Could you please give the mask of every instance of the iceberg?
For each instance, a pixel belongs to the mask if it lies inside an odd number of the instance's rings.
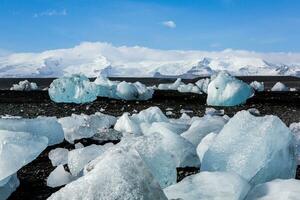
[[[289,91],[289,88],[282,83],[281,82],[277,82],[271,89],[271,91]]]
[[[250,185],[244,179],[237,175],[233,173],[223,172],[202,172],[197,174],[189,176],[185,178],[180,182],[174,185],[168,187],[163,190],[168,198],[169,199],[196,200],[201,200],[199,199],[208,200],[240,200],[244,199],[250,189]]]
[[[246,200],[254,200],[258,199],[263,200],[276,200],[295,200],[299,199],[300,193],[300,182],[299,180],[291,179],[284,180],[280,179],[277,179],[272,181],[265,183],[260,184],[256,186],[251,190],[247,196]]]
[[[47,179],[47,186],[52,187],[52,188],[59,187],[65,185],[69,183],[74,179],[69,172],[66,172],[63,166],[64,165],[60,165],[54,169],[50,174]]]
[[[69,117],[60,118],[58,121],[61,124],[64,131],[64,136],[65,138],[68,142],[73,144],[75,140],[78,140],[84,138],[88,138],[92,137],[96,134],[101,134],[102,132],[106,132],[109,128],[115,124],[116,120],[117,119],[113,116],[108,115],[98,112],[92,115],[87,115],[83,114],[79,115],[73,114]]]
[[[76,104],[92,102],[97,99],[97,89],[96,84],[92,83],[86,76],[77,74],[77,75],[68,76],[59,78],[54,80],[50,85],[50,87],[48,90],[49,95],[51,99],[55,102],[60,103],[78,103]]]
[[[254,81],[250,83],[250,86],[255,90],[259,92],[264,91],[264,83],[262,82]]]
[[[139,199],[148,200],[168,200],[160,187],[158,182],[156,181],[137,151],[129,147],[121,147],[119,148],[113,148],[109,150],[92,162],[86,166],[85,172],[84,176],[68,184],[63,188],[49,197],[49,200],[76,199],[101,199],[105,200],[120,199],[141,200]]]
[[[0,130],[6,130],[20,132],[26,132],[30,133],[35,136],[46,136],[48,139],[49,144],[47,145],[54,145],[63,142],[64,138],[64,133],[62,127],[58,122],[56,117],[44,117],[40,116],[34,119],[16,118],[18,117],[5,118],[1,117],[0,120]]]
[[[8,199],[9,196],[18,188],[19,184],[20,184],[19,179],[18,179],[16,174],[15,174],[11,176],[6,184],[3,186],[0,185],[0,200],[4,200]]]
[[[62,148],[57,148],[52,150],[48,153],[49,160],[50,159],[53,167],[54,166],[55,166],[67,164],[68,160],[68,153],[69,153],[68,149]]]
[[[247,111],[241,111],[234,115],[219,133],[207,151],[204,155],[201,165],[201,171],[222,171],[233,172],[238,174],[254,185],[272,180],[278,178],[286,179],[295,177],[296,169],[296,161],[294,145],[294,137],[289,129],[278,117],[270,115],[262,117],[256,117],[252,115]]]
[[[208,78],[204,79],[201,79],[196,82],[195,85],[197,85],[200,90],[201,91],[207,94],[208,88],[209,82],[210,84],[210,79]]]
[[[0,130],[0,182],[10,176],[14,174],[21,168],[33,160],[47,147],[48,143],[48,139],[44,136],[38,137],[40,136],[33,136],[32,134],[24,132],[15,132],[4,130]]]
[[[229,74],[223,71],[222,71],[217,74],[216,75],[211,77],[211,81],[208,86],[207,99],[207,104],[213,106],[233,106],[241,104],[246,102],[247,99],[253,96],[254,92],[251,86],[250,86],[242,81],[237,79]]]
[[[17,84],[13,84],[13,85],[10,89],[10,90],[21,91],[28,91],[37,90],[38,88],[37,84],[33,82],[29,82],[28,80],[23,80],[25,81],[21,81]]]
[[[218,133],[223,127],[226,123],[227,121],[224,117],[220,116],[205,115],[204,117],[200,118],[192,123],[189,129],[181,134],[181,136],[189,141],[196,146],[197,146],[204,137],[208,134],[212,132]]]

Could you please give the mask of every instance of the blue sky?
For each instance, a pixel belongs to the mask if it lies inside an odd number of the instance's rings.
[[[294,0],[179,0],[155,0],[151,1],[141,0],[10,0],[0,0],[0,49],[16,52],[27,52],[32,51],[36,52],[49,49],[73,47],[83,41],[96,41],[107,42],[117,45],[136,45],[162,49],[180,49],[185,50],[189,49],[202,50],[222,50],[228,48],[250,50],[264,52],[300,52],[300,0]]]

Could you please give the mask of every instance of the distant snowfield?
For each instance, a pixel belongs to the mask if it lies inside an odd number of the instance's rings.
[[[195,51],[163,50],[153,49],[137,46],[132,47],[122,46],[116,47],[109,43],[93,42],[84,42],[74,47],[75,48],[50,50],[39,53],[16,53],[0,56],[0,77],[59,77],[65,75],[70,75],[76,73],[82,73],[89,77],[96,77],[101,73],[108,76],[142,77],[165,76],[182,76],[186,77],[205,76],[212,74],[214,71],[225,70],[235,75],[285,75],[300,76],[300,53],[260,53],[248,51],[227,49],[222,51]]]

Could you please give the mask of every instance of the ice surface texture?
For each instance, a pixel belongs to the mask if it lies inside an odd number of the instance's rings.
[[[224,172],[202,172],[195,175],[188,176],[180,182],[176,184],[164,189],[164,191],[168,199],[198,200],[243,200],[250,188],[248,182],[236,174]]]
[[[167,200],[167,199],[159,185],[150,172],[136,150],[124,147],[122,148],[117,148],[107,151],[100,157],[86,167],[86,174],[82,177],[72,182],[49,197],[49,200],[63,200],[67,199],[78,200],[84,199],[89,200],[99,199],[104,200],[115,200],[119,199],[128,200]]]
[[[264,83],[262,82],[254,81],[250,83],[250,86],[255,90],[259,92],[264,91]]]
[[[0,118],[0,130],[5,130],[21,132],[28,132],[36,136],[46,136],[48,139],[49,145],[59,144],[59,143],[63,142],[64,137],[64,133],[61,124],[59,123],[58,122],[56,117],[38,117],[34,119],[16,118]]]
[[[139,82],[133,83],[122,82],[114,81],[110,81],[104,77],[98,77],[94,82],[90,82],[90,81],[86,76],[82,75],[73,75],[68,77],[64,77],[57,79],[52,82],[48,91],[50,98],[54,101],[60,103],[87,103],[96,100],[98,96],[112,98],[116,99],[133,100],[147,100],[152,98],[153,93],[153,89],[147,87]]]
[[[23,132],[15,132],[3,130],[0,130],[0,181],[16,173],[19,169],[33,160],[47,147],[48,143],[48,138],[41,136],[33,136],[32,134]]]
[[[293,142],[294,138],[290,130],[286,126],[278,117],[274,116],[255,117],[246,111],[240,111],[232,118],[229,121],[220,132],[208,150],[204,155],[201,165],[201,171],[222,171],[235,172],[253,184],[257,184],[272,180],[276,178],[281,178],[285,179],[295,177],[296,165],[295,151]]]
[[[254,92],[252,88],[247,84],[223,71],[222,71],[217,74],[216,75],[211,77],[211,81],[208,87],[207,105],[218,106],[233,106],[241,104],[246,102],[246,100],[252,96]]]
[[[15,174],[11,176],[8,181],[6,185],[2,186],[0,186],[0,200],[5,200],[16,190],[20,183],[18,179],[16,174]]]

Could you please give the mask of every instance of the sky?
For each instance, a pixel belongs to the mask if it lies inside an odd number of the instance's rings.
[[[130,46],[143,46],[157,49],[196,50],[217,51],[227,49],[239,49],[262,52],[300,52],[300,0],[159,0],[148,1],[144,0],[0,0],[0,52],[37,52],[49,49],[69,48],[86,41],[93,42],[97,41],[111,43],[117,46],[123,45]]]

